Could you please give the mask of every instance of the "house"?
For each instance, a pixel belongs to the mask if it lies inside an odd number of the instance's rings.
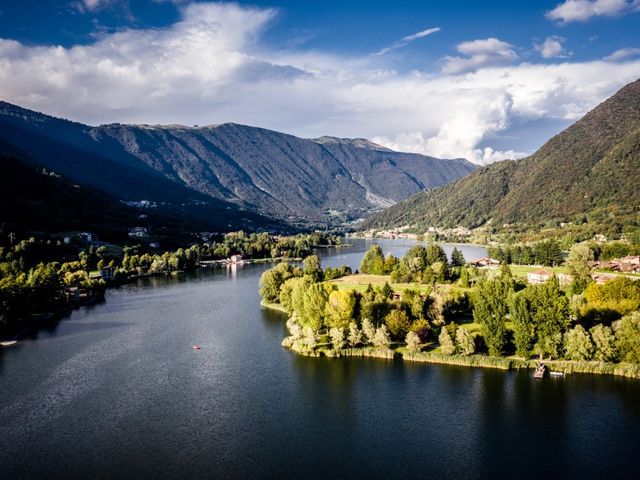
[[[99,241],[98,235],[92,233],[86,232],[82,232],[78,234],[78,236],[82,242],[88,245],[95,244],[97,244]]]
[[[237,255],[232,255],[229,260],[229,263],[234,264],[240,264],[244,263],[243,258],[241,255],[235,254]]]
[[[159,249],[160,247],[160,246],[159,242],[150,242],[149,245],[150,248],[155,249]]]
[[[601,285],[613,280],[618,277],[616,275],[604,273],[593,273],[592,276],[593,280],[599,285]]]
[[[544,283],[551,278],[552,273],[551,273],[544,269],[541,269],[533,271],[527,273],[527,282],[530,284],[540,284]]]
[[[148,231],[147,228],[143,227],[132,227],[134,228],[129,228],[128,235],[131,237],[144,237],[148,235]]]
[[[486,257],[487,258],[482,258],[471,262],[471,264],[476,266],[477,267],[483,267],[496,268],[500,266],[500,262],[498,260]]]
[[[619,261],[619,267],[620,271],[627,272],[636,272],[640,271],[640,256],[628,256],[622,257]]]
[[[100,269],[100,277],[104,280],[113,280],[115,277],[115,271],[116,271],[115,267],[109,266],[107,266]]]
[[[573,282],[573,276],[566,274],[561,273],[557,275],[559,283],[562,285],[567,285]]]

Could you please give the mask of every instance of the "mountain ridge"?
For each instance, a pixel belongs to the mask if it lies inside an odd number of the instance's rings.
[[[169,190],[168,181],[213,200],[233,203],[239,208],[290,222],[310,222],[317,225],[342,223],[363,216],[375,210],[401,200],[413,193],[440,185],[473,171],[477,167],[464,159],[442,160],[415,154],[396,152],[364,139],[344,139],[326,136],[315,139],[305,139],[263,128],[230,123],[202,126],[108,124],[92,126],[49,116],[0,101],[0,137],[48,167],[82,181],[96,175],[96,163],[101,163],[115,175],[129,181],[133,170],[141,177],[155,177],[153,183]],[[98,181],[96,186],[120,198],[149,192],[132,189],[118,188],[115,179]],[[66,164],[48,152],[65,149],[68,159]],[[38,144],[49,144],[50,148],[38,149]],[[35,143],[30,136],[37,136]]]
[[[637,187],[640,173],[640,79],[625,86],[614,95],[597,106],[572,125],[553,137],[531,155],[520,160],[508,160],[491,164],[445,186],[418,194],[369,218],[362,224],[362,228],[383,228],[408,224],[444,227],[477,227],[492,221],[494,225],[517,223],[566,222],[588,217],[605,216],[607,210],[627,215],[635,215],[640,204],[640,191]]]

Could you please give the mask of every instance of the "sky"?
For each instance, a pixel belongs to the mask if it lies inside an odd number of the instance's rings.
[[[257,126],[311,138],[325,135],[366,138],[390,148],[446,158],[466,158],[478,164],[525,156],[629,82],[640,79],[640,0],[432,1],[392,1],[360,0],[216,2],[177,0],[5,0],[0,3],[0,99],[49,114],[94,125],[114,122],[127,123],[205,125],[232,122]]]

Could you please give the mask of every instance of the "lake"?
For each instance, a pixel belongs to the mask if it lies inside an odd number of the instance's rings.
[[[640,381],[602,376],[570,375],[563,379],[534,380],[529,371],[509,372],[362,358],[336,359],[299,357],[279,346],[285,332],[283,315],[261,309],[257,289],[260,274],[271,265],[249,265],[229,270],[200,271],[195,275],[146,279],[108,292],[105,303],[77,310],[63,320],[49,324],[14,347],[0,351],[0,469],[2,478],[231,478],[537,478],[638,478],[640,439]],[[356,269],[371,241],[352,240],[354,247],[321,251],[325,267],[347,263]],[[380,241],[384,251],[401,255],[414,241]],[[466,259],[483,257],[484,248],[463,246]],[[199,352],[191,348],[196,342],[203,346]]]

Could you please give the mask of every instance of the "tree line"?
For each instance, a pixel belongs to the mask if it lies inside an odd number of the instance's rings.
[[[467,355],[485,353],[494,356],[515,355],[526,358],[565,359],[579,361],[640,362],[640,282],[622,277],[601,285],[591,281],[587,264],[594,254],[585,244],[572,247],[567,263],[574,277],[572,284],[563,287],[555,276],[545,283],[529,285],[515,279],[505,262],[497,272],[460,266],[464,259],[457,253],[449,262],[439,246],[413,247],[400,260],[385,254],[375,244],[365,255],[359,268],[364,273],[389,276],[390,281],[415,283],[417,287],[395,292],[389,283],[375,289],[370,284],[364,292],[340,289],[323,275],[318,259],[306,259],[302,269],[283,263],[264,273],[260,283],[260,293],[265,301],[280,304],[289,314],[288,327],[291,334],[285,341],[286,345],[302,351],[311,351],[319,345],[331,345],[335,349],[349,347],[402,345],[412,351],[439,348],[442,353]],[[342,273],[350,273],[346,267]]]

